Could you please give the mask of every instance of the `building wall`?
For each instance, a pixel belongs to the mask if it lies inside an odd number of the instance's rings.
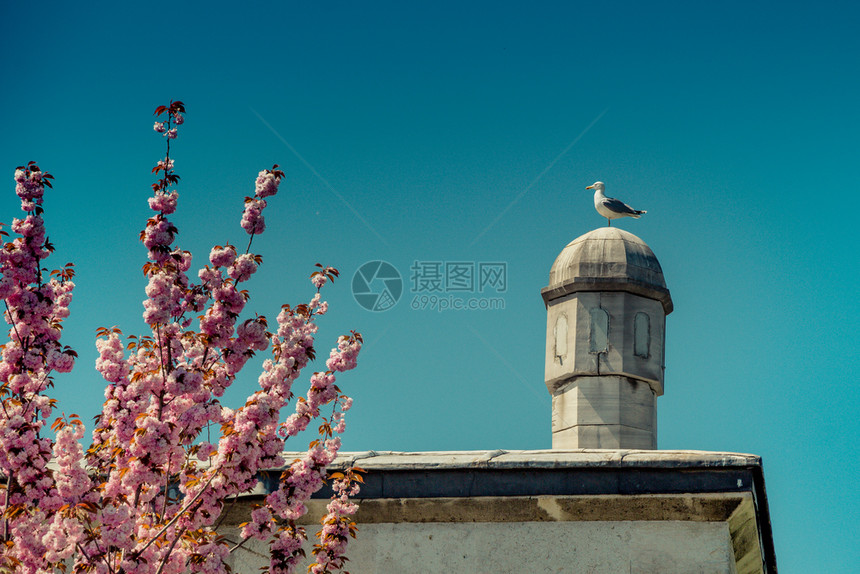
[[[350,543],[348,569],[355,574],[458,573],[468,574],[535,573],[664,574],[724,573],[735,574],[734,561],[727,524],[723,523],[672,522],[617,522],[563,522],[370,524],[360,525],[359,537]],[[255,573],[261,565],[252,547],[233,564],[236,572]]]
[[[534,572],[607,573],[681,573],[776,574],[760,459],[752,455],[689,451],[613,450],[477,451],[426,453],[341,453],[334,466],[338,469],[358,464],[365,470],[357,516],[358,538],[349,544],[347,569],[354,574],[423,573],[530,573]],[[232,506],[219,532],[232,542],[238,542],[238,528],[273,485],[268,477],[261,482],[260,492]],[[234,553],[234,571],[252,574],[268,563],[268,546],[251,540]],[[299,522],[311,537],[318,531],[330,493],[321,492],[307,504],[309,511]],[[311,557],[312,542],[305,547]]]
[[[360,537],[350,549],[350,569],[356,573],[450,572],[465,573],[557,573],[646,574],[735,573],[728,528],[725,523],[696,523],[674,522],[540,522],[445,524],[374,524],[361,527]]]
[[[681,494],[677,495],[492,497],[363,500],[358,517],[359,537],[349,543],[349,569],[352,573],[522,573],[542,572],[651,574],[666,573],[750,574],[763,572],[751,495],[703,495]],[[267,545],[251,540],[233,555],[234,572],[254,573],[267,562]],[[321,527],[312,520],[324,513],[325,500],[314,500],[309,503],[309,513],[300,522],[311,537]],[[221,532],[230,540],[238,535],[238,523],[229,520]],[[305,551],[311,557],[311,543],[307,543]]]

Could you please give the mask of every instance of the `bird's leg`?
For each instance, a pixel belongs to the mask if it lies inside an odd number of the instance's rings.
[[[608,218],[607,217],[608,227],[611,227],[611,220]]]

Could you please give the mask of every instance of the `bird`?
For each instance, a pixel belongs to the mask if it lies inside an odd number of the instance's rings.
[[[641,214],[648,213],[644,210],[637,210],[619,200],[614,198],[606,197],[604,193],[605,186],[603,182],[597,181],[585,189],[595,189],[594,198],[594,202],[595,208],[599,214],[606,218],[609,226],[611,226],[611,220],[624,217],[640,218]]]

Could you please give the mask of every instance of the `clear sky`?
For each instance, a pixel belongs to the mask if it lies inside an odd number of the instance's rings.
[[[357,369],[339,380],[356,399],[344,444],[350,450],[540,449],[550,447],[550,398],[544,385],[545,310],[540,295],[554,258],[569,241],[602,224],[586,185],[606,181],[607,192],[649,213],[617,224],[649,243],[662,265],[676,308],[668,318],[666,393],[659,401],[659,448],[750,452],[762,455],[780,572],[853,572],[860,560],[858,533],[858,409],[858,163],[860,146],[860,11],[855,3],[521,2],[326,2],[210,3],[1,3],[0,46],[2,73],[0,159],[9,179],[0,200],[0,220],[7,223],[19,213],[12,178],[14,167],[33,159],[57,178],[46,203],[48,234],[58,249],[48,267],[74,260],[80,276],[64,339],[82,355],[74,372],[57,380],[61,408],[89,420],[101,403],[104,383],[93,369],[95,328],[118,325],[127,333],[141,333],[144,249],[136,240],[148,214],[150,169],[163,153],[163,140],[152,131],[152,109],[174,98],[184,101],[189,112],[173,153],[180,182],[179,241],[202,266],[213,243],[246,241],[239,224],[244,196],[252,193],[255,173],[278,162],[288,175],[266,212],[269,231],[253,243],[266,262],[253,281],[249,311],[275,316],[281,303],[306,301],[314,290],[306,278],[317,261],[340,268],[344,277],[326,292],[332,311],[321,323],[321,355],[338,334],[357,328],[367,340]],[[506,290],[443,291],[443,298],[505,308],[437,311],[411,308],[430,301],[412,280],[416,261],[423,280],[437,264],[505,263]],[[367,312],[352,296],[351,279],[362,263],[384,259],[403,277],[401,299],[387,311]],[[230,397],[235,403],[254,388],[256,376],[250,368]]]

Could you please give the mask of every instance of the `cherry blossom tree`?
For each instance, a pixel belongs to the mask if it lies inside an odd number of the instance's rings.
[[[143,316],[150,335],[124,337],[117,327],[98,330],[96,368],[107,382],[104,405],[93,430],[91,446],[84,448],[85,427],[76,415],[58,418],[46,429],[57,405],[49,394],[56,374],[71,371],[77,354],[59,342],[74,290],[72,263],[47,274],[41,263],[54,251],[45,234],[43,197],[53,178],[32,162],[15,170],[16,189],[25,217],[13,220],[11,231],[17,235],[0,249],[0,292],[10,333],[0,361],[0,537],[0,573],[94,572],[104,574],[226,573],[229,554],[251,539],[269,541],[271,573],[293,573],[302,559],[308,534],[295,522],[308,511],[304,503],[330,479],[335,493],[324,517],[308,571],[319,574],[342,570],[347,539],[354,534],[355,495],[361,481],[359,468],[328,476],[327,468],[336,456],[352,400],[335,385],[337,374],[354,368],[363,338],[356,332],[340,337],[325,362],[325,370],[311,374],[308,390],[298,397],[293,385],[315,357],[316,320],[329,310],[319,291],[338,276],[337,269],[320,265],[310,278],[316,292],[307,304],[283,305],[272,327],[265,316],[242,317],[250,295],[244,287],[263,261],[251,248],[255,236],[265,232],[264,210],[285,175],[276,165],[257,174],[254,195],[246,198],[240,227],[250,236],[244,251],[228,243],[215,246],[196,278],[189,277],[193,256],[176,245],[177,227],[168,219],[177,209],[179,179],[169,149],[186,117],[182,101],[156,108],[154,130],[165,138],[166,154],[152,170],[157,178],[148,204],[154,213],[139,236],[149,255],[143,270],[147,282]],[[260,470],[283,468],[278,486],[250,514],[238,540],[229,540],[218,534],[226,505],[257,485]],[[263,362],[258,389],[237,409],[226,408],[219,400],[252,356],[267,351],[272,355]],[[284,444],[318,419],[319,436],[300,459],[284,460]],[[217,443],[200,440],[214,427]]]

